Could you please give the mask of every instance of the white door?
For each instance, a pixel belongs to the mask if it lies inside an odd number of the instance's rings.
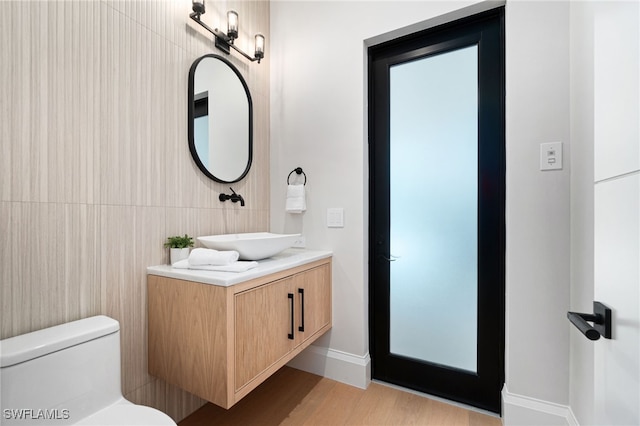
[[[627,2],[597,3],[594,16],[594,184],[595,243],[594,298],[612,309],[613,317],[612,340],[602,339],[594,343],[594,373],[595,423],[599,425],[640,425],[640,123],[640,2]]]

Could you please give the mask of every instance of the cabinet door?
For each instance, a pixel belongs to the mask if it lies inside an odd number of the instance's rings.
[[[296,319],[296,332],[298,336],[297,344],[301,344],[312,336],[319,330],[331,323],[331,287],[330,266],[326,264],[298,274],[293,277],[295,294],[297,299],[297,306],[302,306],[302,309],[298,309],[295,313]]]
[[[270,366],[289,353],[295,346],[295,341],[297,330],[293,330],[292,314],[297,315],[295,311],[296,299],[293,290],[293,279],[289,277],[235,295],[235,390],[237,391]]]

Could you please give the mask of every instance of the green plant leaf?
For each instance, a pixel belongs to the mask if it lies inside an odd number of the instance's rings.
[[[188,236],[188,233],[183,236],[172,236],[168,237],[166,242],[164,244],[165,247],[170,248],[182,248],[193,247],[194,243],[192,237]]]

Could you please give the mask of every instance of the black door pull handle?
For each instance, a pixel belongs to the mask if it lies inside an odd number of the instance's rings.
[[[288,297],[290,304],[290,333],[288,333],[288,339],[293,340],[294,338],[294,294],[292,293],[288,293]]]
[[[304,332],[304,289],[299,287],[298,292],[301,297],[301,324],[298,328],[299,332]]]

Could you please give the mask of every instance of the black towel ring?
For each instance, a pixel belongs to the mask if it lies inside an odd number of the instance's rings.
[[[307,179],[306,174],[301,167],[298,167],[296,168],[290,172],[287,178],[287,183],[289,186],[289,180],[291,176],[294,172],[298,175],[303,174],[304,176],[304,184],[302,185],[306,185]]]

